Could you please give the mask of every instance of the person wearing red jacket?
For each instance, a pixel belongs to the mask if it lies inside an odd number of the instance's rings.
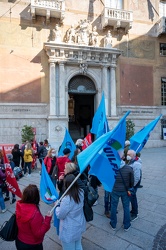
[[[65,163],[70,162],[72,161],[69,159],[69,154],[70,156],[71,150],[69,148],[65,148],[63,151],[63,153],[64,155],[57,158],[56,163],[58,167],[58,181],[60,178],[60,176],[64,176]]]
[[[36,185],[31,184],[25,188],[23,192],[22,199],[16,202],[16,220],[18,228],[18,234],[17,238],[15,242],[17,250],[43,250],[43,245],[42,243],[44,239],[45,234],[50,228],[50,226],[52,215],[49,211],[45,217],[45,219],[42,215],[39,209],[39,204],[40,198],[39,191]]]

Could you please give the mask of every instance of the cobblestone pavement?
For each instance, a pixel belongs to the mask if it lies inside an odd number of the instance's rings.
[[[102,187],[99,188],[99,195],[98,205],[93,208],[94,212],[94,220],[87,224],[87,229],[83,236],[82,242],[84,250],[121,250],[125,249],[130,250],[137,250],[141,249],[148,250],[161,250],[166,249],[166,159],[166,147],[161,148],[157,148],[143,149],[141,153],[141,158],[143,162],[143,175],[142,182],[143,188],[138,189],[137,193],[139,209],[139,217],[136,221],[132,222],[132,226],[128,232],[124,232],[122,225],[123,219],[123,212],[121,202],[119,202],[117,218],[118,218],[117,228],[115,232],[110,228],[109,219],[104,216],[104,191]],[[47,233],[44,240],[44,250],[48,250],[52,249],[61,250],[61,245],[52,222],[51,228]],[[22,189],[30,183],[36,183],[39,187],[40,179],[40,173],[39,175],[40,168],[39,168],[33,172],[31,178],[24,177],[19,180],[20,189]],[[15,204],[11,205],[9,201],[6,201],[7,212],[3,214],[0,213],[0,226],[5,221],[9,219],[11,215],[15,210]],[[0,250],[15,250],[15,242],[7,242],[0,240]],[[49,209],[50,211],[50,206],[45,204],[41,201],[40,206],[41,212],[45,215]]]

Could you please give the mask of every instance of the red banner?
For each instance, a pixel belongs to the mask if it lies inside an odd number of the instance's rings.
[[[14,144],[0,144],[0,149],[2,150],[4,146],[5,152],[7,154],[11,154],[11,152],[14,146]]]
[[[92,141],[91,134],[90,132],[84,139],[83,143],[82,150],[86,149],[91,143],[92,145]]]
[[[3,148],[3,155],[4,153],[3,157],[5,166],[6,178],[6,182],[8,190],[12,192],[14,194],[21,198],[22,196],[22,194],[19,187],[16,179],[13,172],[8,160],[7,156],[6,158],[6,153],[4,147]]]

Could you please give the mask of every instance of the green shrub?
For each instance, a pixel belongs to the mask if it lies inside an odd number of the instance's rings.
[[[129,120],[126,121],[126,140],[129,140],[134,134],[134,129],[135,125],[134,122],[129,119]]]
[[[30,126],[24,125],[23,129],[22,130],[21,137],[22,135],[22,141],[23,143],[27,141],[31,142],[34,138],[33,128]]]

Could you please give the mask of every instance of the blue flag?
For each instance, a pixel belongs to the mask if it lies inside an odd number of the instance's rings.
[[[40,179],[40,191],[41,197],[44,202],[48,204],[51,204],[57,200],[59,195],[58,194],[54,185],[51,180],[49,175],[48,174],[46,170],[46,168],[44,164],[44,162],[42,162],[41,181]]]
[[[90,169],[89,173],[98,177],[98,178],[103,185],[105,190],[111,192],[114,184],[116,175],[120,165],[122,155],[123,155],[125,139],[126,135],[126,117],[129,115],[130,111],[128,111],[125,115],[119,122],[117,126],[111,131],[103,135],[94,142],[77,156],[78,163],[80,168],[80,172],[82,173],[87,166],[90,165]]]
[[[58,151],[58,156],[63,156],[64,154],[63,155],[63,151],[65,148],[69,148],[71,151],[70,155],[69,156],[70,160],[73,156],[74,154],[75,149],[76,151],[76,146],[73,141],[67,129],[66,127],[66,129],[64,139],[60,148],[59,153]]]
[[[97,139],[98,138],[105,133],[107,133],[109,130],[108,122],[107,120],[105,108],[105,101],[104,92],[102,95],[102,98],[99,106],[93,118],[92,125],[92,127],[90,131],[91,133],[96,134]]]
[[[130,138],[130,149],[131,149],[137,152],[137,153],[141,151],[147,142],[149,138],[150,134],[150,133],[154,128],[160,119],[162,115],[159,116],[154,120],[144,127],[134,135]]]
[[[47,172],[43,161],[42,164],[41,178],[40,183],[40,194],[43,201],[48,204],[51,204],[57,200],[59,196],[54,185],[51,180],[50,177]],[[58,236],[59,234],[59,220],[56,216],[55,213],[55,209],[54,212],[54,225],[56,228]]]

